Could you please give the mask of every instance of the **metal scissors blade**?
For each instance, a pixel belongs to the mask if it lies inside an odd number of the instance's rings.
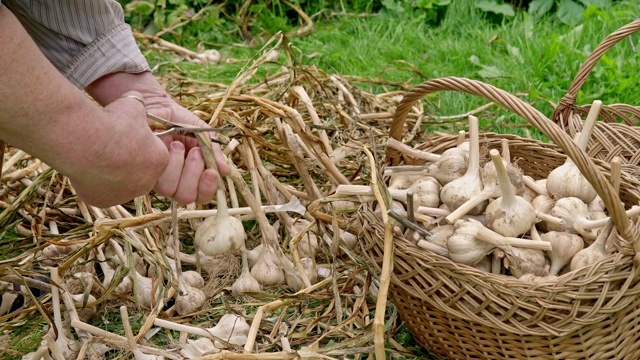
[[[186,126],[172,122],[147,112],[146,115],[150,118],[157,122],[165,128],[161,131],[153,133],[157,136],[168,135],[180,135],[195,138],[194,132],[218,132],[227,131],[232,128],[226,125],[221,127],[214,128],[208,127],[204,128],[192,127]],[[225,143],[215,139],[211,140],[215,142],[224,144]]]

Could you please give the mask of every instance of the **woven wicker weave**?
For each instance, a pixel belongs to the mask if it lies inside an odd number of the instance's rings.
[[[610,104],[603,106],[600,115],[603,121],[597,123],[587,151],[590,156],[607,161],[618,155],[626,163],[633,165],[640,165],[640,129],[637,125],[640,120],[640,107],[626,104]],[[576,106],[576,98],[579,91],[585,82],[588,76],[603,55],[616,44],[640,29],[640,20],[635,20],[607,36],[594,50],[587,58],[578,71],[568,90],[567,94],[562,98],[552,117],[553,120],[572,136],[582,128],[582,117],[588,113],[591,105]],[[620,119],[623,123],[616,123]],[[628,168],[633,172],[633,168]]]
[[[389,298],[398,308],[399,314],[419,343],[428,349],[455,359],[640,359],[640,278],[633,259],[638,247],[638,229],[623,213],[623,207],[608,180],[609,171],[606,162],[591,159],[575,145],[569,135],[545,116],[513,95],[481,82],[462,78],[449,77],[427,81],[407,93],[397,109],[390,131],[391,138],[400,139],[405,118],[413,104],[425,95],[439,91],[458,91],[480,96],[497,103],[521,116],[551,139],[557,146],[507,135],[487,134],[481,135],[481,146],[498,149],[502,138],[510,139],[510,156],[526,174],[538,178],[545,177],[551,170],[564,162],[567,153],[594,186],[606,205],[620,235],[615,243],[618,251],[592,266],[565,274],[556,282],[531,284],[510,276],[488,274],[421,249],[403,237],[395,234],[393,268]],[[380,272],[383,254],[383,223],[365,203],[357,215],[362,223],[362,235],[371,264]],[[640,199],[637,182],[626,173],[621,180],[621,195],[627,205],[637,204]],[[455,136],[444,136],[420,145],[423,150],[440,152],[455,145]],[[398,153],[388,147],[387,158],[392,165],[405,162]]]

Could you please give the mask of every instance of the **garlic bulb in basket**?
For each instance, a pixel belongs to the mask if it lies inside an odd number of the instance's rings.
[[[597,194],[593,187],[584,176],[574,162],[568,157],[565,163],[551,172],[548,176],[546,186],[548,192],[556,199],[567,197],[575,197],[579,198],[586,203],[593,201]],[[596,121],[602,105],[602,101],[596,100],[592,105],[585,121],[581,132],[577,134],[577,147],[582,150],[586,150],[591,133]]]
[[[479,140],[478,119],[473,116],[469,116],[470,140],[470,148],[468,168],[465,175],[450,182],[443,186],[440,195],[441,200],[449,209],[453,211],[478,194],[482,191],[483,186],[479,171]],[[486,202],[482,202],[466,213],[474,215],[483,212],[486,206]]]
[[[468,219],[459,219],[454,226],[454,233],[448,240],[447,244],[449,251],[450,258],[456,262],[469,265],[474,265],[495,248],[507,249],[511,246],[516,247],[546,250],[551,250],[550,244],[545,241],[530,240],[503,236],[485,227],[478,220]]]
[[[494,164],[497,175],[502,196],[489,204],[486,209],[485,215],[487,223],[487,227],[504,236],[518,236],[527,233],[536,220],[536,216],[532,205],[521,197],[515,194],[511,183],[502,160],[497,150],[491,149],[490,155]]]
[[[543,240],[548,241],[551,245],[551,250],[545,251],[551,260],[551,268],[549,272],[552,275],[557,275],[563,267],[571,262],[571,260],[576,253],[583,249],[584,245],[583,239],[577,235],[564,232],[550,231],[541,236]]]

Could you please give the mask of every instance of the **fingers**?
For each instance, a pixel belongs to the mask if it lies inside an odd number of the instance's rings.
[[[219,144],[213,142],[213,146],[214,154],[217,166],[221,176],[226,176],[230,175],[231,171],[231,169],[226,160],[222,152],[222,150]]]
[[[168,145],[169,151],[169,162],[163,173],[156,184],[155,189],[160,194],[168,196],[173,196],[178,189],[185,160],[185,149],[182,143],[176,141],[171,143]]]
[[[190,150],[185,161],[177,191],[172,198],[182,204],[187,204],[193,202],[197,199],[198,195],[199,182],[203,172],[204,172],[205,168],[204,162],[199,148],[195,148]]]
[[[210,202],[213,198],[218,187],[219,175],[215,170],[205,168],[204,160],[201,152],[199,148],[194,148],[189,151],[185,158],[185,149],[183,144],[177,141],[173,141],[169,146],[170,152],[169,163],[165,170],[157,182],[154,190],[161,195],[171,197],[179,203],[184,204],[195,202],[202,204]]]
[[[221,181],[218,173],[214,170],[210,169],[206,169],[202,174],[199,182],[198,191],[198,195],[196,199],[196,203],[205,204],[211,202],[217,190],[218,186],[218,181]]]

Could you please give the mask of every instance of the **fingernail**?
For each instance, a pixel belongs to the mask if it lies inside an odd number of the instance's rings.
[[[184,146],[181,142],[177,141],[175,141],[171,143],[171,149],[175,151],[184,151]]]
[[[204,159],[203,158],[202,154],[199,148],[193,148],[190,153],[191,153],[190,155],[194,158],[192,159],[200,160]]]

